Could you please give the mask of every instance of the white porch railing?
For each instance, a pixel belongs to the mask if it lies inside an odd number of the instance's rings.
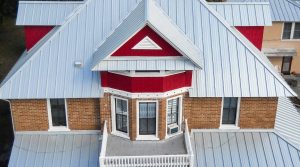
[[[193,167],[194,165],[194,156],[192,147],[191,140],[189,132],[188,123],[186,118],[185,120],[185,125],[184,134],[185,140],[185,144],[187,151],[190,161],[190,166]]]
[[[102,137],[102,141],[101,150],[99,161],[100,165],[100,167],[104,167],[105,166],[104,162],[105,158],[106,150],[108,135],[107,128],[107,122],[105,119],[104,125]]]
[[[184,130],[185,145],[187,150],[187,154],[173,155],[162,155],[140,156],[105,156],[107,140],[108,135],[107,134],[107,130],[106,121],[105,123],[103,131],[102,148],[101,146],[100,160],[99,158],[100,163],[100,167],[193,167],[194,161],[194,156],[190,139],[189,131],[187,123],[187,121],[185,121],[185,132]]]
[[[186,155],[165,155],[145,156],[127,156],[105,157],[104,162],[103,160],[104,167],[178,167],[191,167],[191,160],[189,155],[185,154]]]

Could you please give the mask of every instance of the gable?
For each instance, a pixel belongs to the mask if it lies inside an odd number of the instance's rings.
[[[145,10],[138,11],[132,10],[139,6],[137,1],[103,0],[86,0],[82,6],[61,26],[47,39],[43,40],[41,44],[26,55],[23,61],[11,72],[1,84],[0,93],[0,98],[4,99],[55,98],[77,98],[100,97],[104,94],[101,88],[99,72],[90,71],[90,68],[95,66],[94,62],[104,57],[97,57],[103,52],[110,53],[110,46],[119,46],[128,39],[120,40],[121,44],[117,43],[110,43],[110,41],[115,42],[118,36],[112,36],[129,15],[132,19],[128,23],[128,27],[123,27],[122,31],[116,35],[130,33],[129,37],[140,28],[144,27],[146,20],[140,15],[145,14]],[[193,72],[192,88],[190,92],[191,97],[269,97],[294,96],[295,94],[284,80],[276,71],[266,57],[257,50],[248,40],[235,30],[223,19],[218,17],[219,15],[202,0],[175,1],[171,3],[167,0],[158,0],[154,2],[150,0],[143,0],[154,3],[151,7],[164,9],[163,13],[154,9],[149,19],[156,30],[160,27],[160,33],[175,45],[180,46],[180,50],[189,55],[193,63],[200,62],[203,69]],[[83,68],[75,68],[74,62],[79,60],[83,62]],[[180,38],[172,36],[173,32],[179,33]],[[96,51],[96,56],[93,52],[103,44],[103,48]],[[137,29],[130,30],[132,23]],[[136,20],[139,15],[142,21]],[[159,19],[163,15],[169,16]],[[113,6],[120,6],[114,9]],[[174,63],[176,68],[178,63]],[[173,24],[177,26],[169,26]],[[192,43],[192,47],[188,44]]]
[[[116,51],[111,55],[113,56],[182,56],[181,54],[153,30],[147,25],[140,30],[124,44]]]

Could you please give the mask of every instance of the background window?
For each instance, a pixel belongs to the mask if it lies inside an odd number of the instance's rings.
[[[235,125],[236,123],[237,112],[238,98],[224,98],[223,104],[223,108],[222,123],[223,124]]]
[[[174,99],[168,100],[167,116],[167,123],[168,125],[173,124],[177,124],[178,126],[178,115],[179,111],[178,113],[179,109],[179,98]]]
[[[67,126],[66,114],[65,103],[65,99],[50,99],[51,114],[52,120],[52,126]]]
[[[292,23],[284,23],[284,26],[282,39],[290,39],[292,30]]]
[[[293,39],[300,39],[300,23],[295,23],[294,26],[294,30]]]
[[[127,118],[128,114],[127,107],[127,102],[126,100],[118,99],[116,97],[115,101],[115,105],[116,121],[116,130],[119,131],[127,133],[128,129],[127,131]]]

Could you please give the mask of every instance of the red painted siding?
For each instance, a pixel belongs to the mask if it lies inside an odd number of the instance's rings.
[[[116,51],[111,55],[113,56],[180,56],[182,55],[167,42],[154,31],[148,26],[146,26],[138,32],[123,45]],[[158,45],[163,49],[159,50],[149,50],[135,49],[131,49],[142,40],[142,39],[147,36],[150,38]]]
[[[53,29],[53,26],[26,26],[24,27],[25,37],[26,49],[29,50],[41,39],[50,31]]]
[[[262,26],[237,26],[236,28],[251,42],[260,50],[261,50],[262,46],[263,37],[264,27]]]
[[[190,87],[191,85],[192,75],[192,71],[188,71],[181,73],[168,76],[164,77],[130,77],[117,74],[104,71],[102,71],[101,74],[101,81],[102,87],[107,87],[125,91],[134,93],[141,92],[164,92],[184,87]]]

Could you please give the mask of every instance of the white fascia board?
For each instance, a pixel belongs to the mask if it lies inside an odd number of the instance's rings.
[[[148,19],[148,23],[150,27],[151,27],[165,39],[175,48],[179,51],[194,63],[200,68],[204,67],[203,66],[203,60],[201,60],[201,55],[203,54],[198,47],[194,45],[194,44],[177,25],[174,23],[172,21],[164,12],[159,6],[155,4],[156,2],[152,0],[148,0]]]
[[[94,58],[91,70],[96,72],[96,67],[102,60],[106,59],[113,53],[117,50],[141,29],[142,29],[145,24],[145,18],[146,20],[144,9],[145,9],[145,5],[144,1],[141,1],[138,6],[134,9],[126,19],[113,31],[103,43],[101,43],[99,47],[94,54]]]

